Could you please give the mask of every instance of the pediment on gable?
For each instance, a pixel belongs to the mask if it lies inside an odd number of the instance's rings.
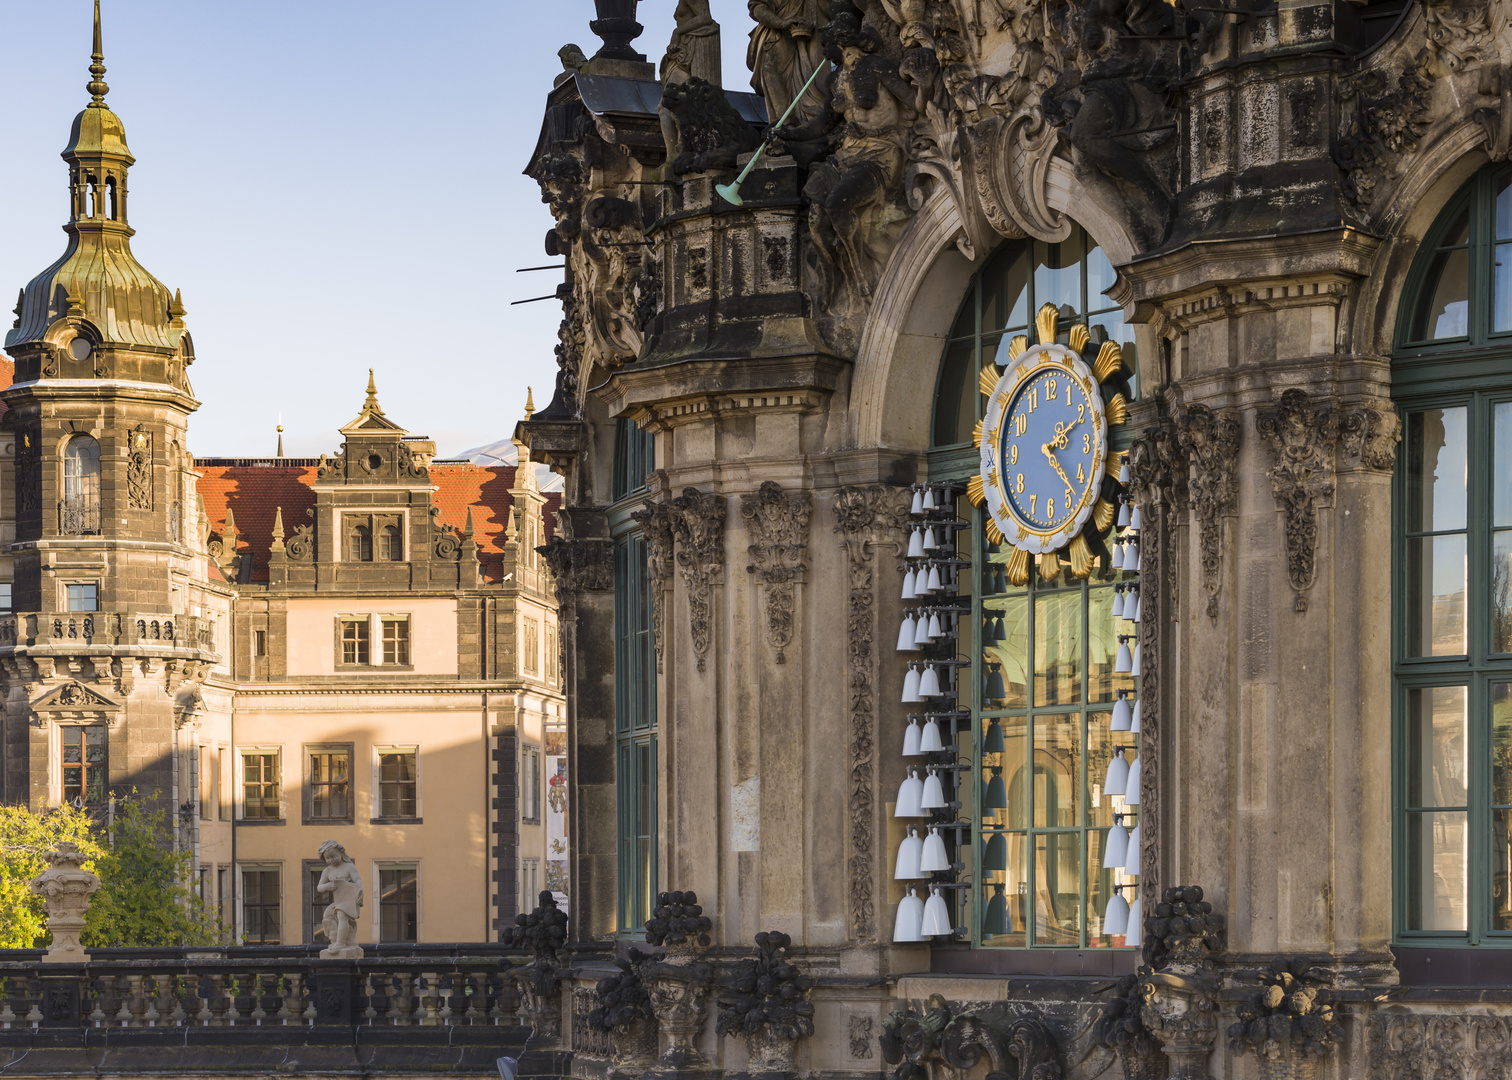
[[[122,706],[120,702],[111,699],[96,690],[77,681],[70,681],[48,691],[32,703],[33,711],[87,711],[94,712],[119,710]]]

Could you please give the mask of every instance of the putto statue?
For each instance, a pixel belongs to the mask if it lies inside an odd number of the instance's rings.
[[[355,863],[338,841],[329,840],[320,845],[319,854],[326,864],[316,888],[317,893],[329,895],[331,901],[323,913],[322,923],[329,945],[319,953],[321,959],[356,959],[364,956],[364,950],[355,943],[357,921],[364,899],[363,883]]]

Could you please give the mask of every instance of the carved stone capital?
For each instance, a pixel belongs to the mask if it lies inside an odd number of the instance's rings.
[[[806,490],[786,495],[775,481],[765,481],[756,493],[741,495],[741,513],[751,541],[747,551],[752,561],[746,569],[765,585],[766,633],[768,643],[777,650],[776,662],[785,663],[785,648],[792,640],[795,605],[795,585],[807,568],[806,559],[809,524],[812,511],[812,496]]]
[[[1256,411],[1256,428],[1275,456],[1275,465],[1267,471],[1277,503],[1285,518],[1285,536],[1289,579],[1296,595],[1294,609],[1300,612],[1307,610],[1306,593],[1315,580],[1318,531],[1316,502],[1331,497],[1334,490],[1334,452],[1339,430],[1339,414],[1336,404],[1329,400],[1315,401],[1307,392],[1295,388],[1284,391],[1275,407]]]
[[[1403,435],[1400,417],[1388,402],[1381,407],[1363,406],[1345,411],[1339,422],[1340,440],[1344,469],[1355,468],[1390,473],[1395,465],[1396,447]]]
[[[606,538],[591,538],[571,539],[555,536],[546,544],[536,549],[545,559],[553,574],[558,606],[564,608],[574,601],[579,593],[585,591],[606,591],[613,588],[614,580],[613,542]]]
[[[1237,488],[1237,464],[1241,427],[1237,414],[1215,413],[1203,405],[1192,405],[1175,412],[1173,418],[1178,441],[1188,460],[1190,503],[1199,527],[1199,549],[1205,590],[1208,594],[1207,613],[1210,618],[1218,617],[1217,597],[1221,589],[1223,518],[1233,509]]]

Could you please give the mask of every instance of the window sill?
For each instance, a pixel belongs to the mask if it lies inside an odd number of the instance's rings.
[[[542,823],[542,819],[539,817],[527,818],[520,818],[520,825],[533,826],[539,827]]]
[[[316,818],[304,816],[299,824],[306,826],[320,826],[324,825],[335,826],[349,826],[355,824],[355,819],[351,817],[344,817]]]
[[[237,826],[252,826],[256,827],[271,826],[283,826],[287,824],[287,819],[283,818],[238,818],[232,823]]]
[[[1392,945],[1401,984],[1405,986],[1438,987],[1512,988],[1512,950],[1503,944],[1472,946],[1467,944],[1462,946],[1438,947],[1412,947],[1401,945]]]
[[[1135,948],[1078,949],[1074,948],[971,948],[967,946],[931,948],[929,973],[937,975],[949,974],[968,975],[1021,975],[1113,977],[1132,974],[1140,961],[1140,950]]]
[[[423,817],[374,817],[370,819],[370,824],[379,825],[419,825],[423,824]]]
[[[415,670],[413,664],[356,664],[336,663],[335,667],[336,673],[351,672],[357,672],[368,674],[388,672],[401,673],[409,673]]]

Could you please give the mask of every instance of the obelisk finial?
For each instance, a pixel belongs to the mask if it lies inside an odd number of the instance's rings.
[[[89,68],[92,78],[86,87],[92,96],[91,105],[103,107],[105,95],[109,93],[109,85],[102,80],[106,70],[103,60],[100,5],[99,0],[95,0],[94,11],[93,45],[92,62]]]

